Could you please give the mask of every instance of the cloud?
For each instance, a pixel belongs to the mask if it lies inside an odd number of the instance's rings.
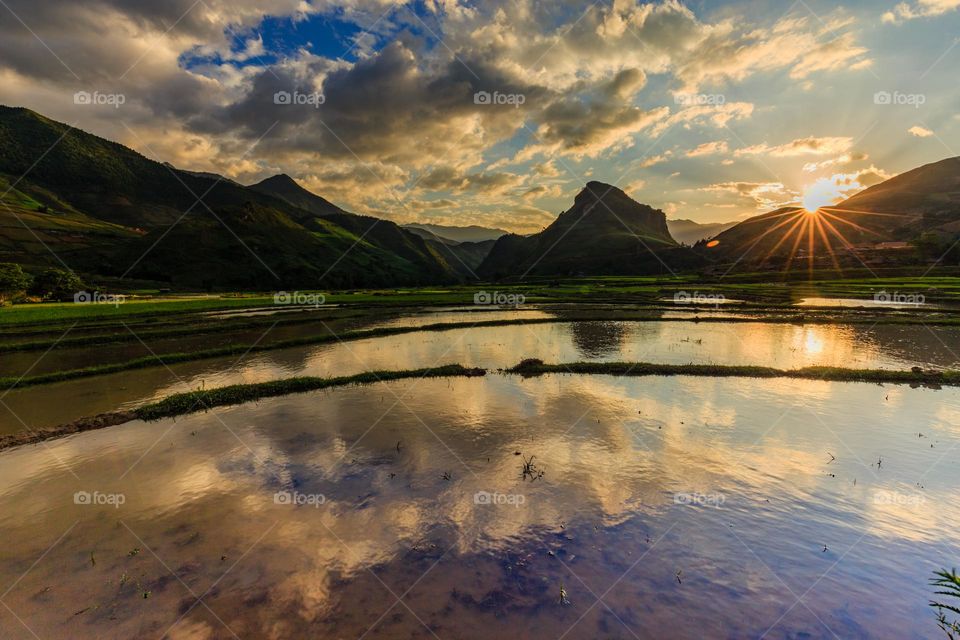
[[[867,169],[851,173],[835,174],[829,177],[821,178],[804,188],[804,194],[817,193],[816,202],[830,201],[835,204],[866,188],[887,180],[894,176],[872,165]]]
[[[856,153],[846,153],[837,157],[818,162],[806,163],[803,167],[803,172],[808,173],[812,173],[827,168],[838,166],[847,166],[855,162],[864,161],[870,157],[865,153],[858,152]]]
[[[668,129],[678,124],[686,128],[696,125],[711,125],[717,128],[725,128],[731,121],[748,119],[753,113],[754,105],[750,103],[740,102],[709,105],[699,105],[683,108],[657,124],[652,130],[653,136],[660,136]]]
[[[831,155],[848,151],[853,146],[853,139],[849,137],[807,137],[794,140],[784,144],[773,146],[764,143],[739,149],[734,152],[736,156],[753,155],[765,155],[773,157],[792,157],[806,155]]]
[[[664,153],[652,156],[645,157],[639,161],[639,168],[647,168],[666,162],[673,156],[673,152],[667,149]]]
[[[722,153],[726,153],[730,150],[726,141],[716,141],[704,143],[694,149],[687,152],[687,157],[698,157],[718,154]]]
[[[590,6],[528,0],[492,0],[488,2],[377,0],[171,0],[92,0],[88,2],[7,0],[8,5],[40,38],[14,20],[0,21],[0,102],[25,105],[184,168],[217,172],[248,183],[282,171],[348,209],[407,217],[445,200],[451,216],[525,214],[542,223],[544,209],[504,209],[504,197],[517,194],[555,210],[559,187],[551,184],[538,191],[532,180],[585,171],[576,163],[597,158],[596,175],[649,153],[667,133],[720,128],[751,120],[756,106],[748,102],[677,105],[671,95],[706,88],[726,97],[727,87],[766,72],[809,82],[825,73],[846,73],[870,64],[869,52],[858,41],[855,22],[839,10],[823,16],[825,23],[794,13],[772,23],[724,16],[704,18],[678,0],[615,0]],[[311,20],[350,25],[341,32],[343,51],[296,40]],[[127,100],[121,113],[111,109],[77,111],[71,96],[79,90],[125,93]],[[277,105],[273,95],[278,92],[323,93],[322,105]],[[474,97],[480,90],[524,97],[522,105],[475,104]],[[271,38],[262,26],[265,15],[294,26],[285,38]],[[689,152],[693,157],[730,151],[707,142]],[[639,162],[648,168],[674,157],[669,150]],[[296,45],[280,50],[276,42],[288,39]],[[429,32],[443,39],[440,47]]]
[[[636,197],[646,185],[646,181],[642,179],[638,179],[631,182],[626,185],[623,190],[630,195],[636,199]]]
[[[535,116],[537,123],[536,139],[540,144],[536,151],[543,153],[558,153],[580,157],[596,157],[603,152],[627,148],[633,144],[633,135],[643,131],[667,116],[668,108],[645,110],[633,104],[633,98],[646,82],[645,74],[636,69],[626,69],[618,73],[609,80],[594,87],[582,86],[576,91],[558,97],[549,103],[544,110]]]
[[[883,23],[895,24],[902,21],[941,15],[960,7],[960,0],[919,0],[915,2],[901,2],[890,11],[885,12],[882,16]]]
[[[756,73],[787,68],[792,79],[804,79],[816,72],[863,68],[869,65],[866,48],[857,44],[854,34],[847,29],[854,24],[841,13],[836,13],[823,21],[793,14],[783,17],[770,28],[757,28],[740,32],[731,21],[723,22],[706,31],[703,39],[677,72],[685,91],[694,91],[703,84],[718,84],[732,81],[739,82]]]
[[[907,132],[916,137],[924,138],[929,137],[934,135],[934,132],[924,127],[920,126],[914,126],[907,130],[909,131]]]
[[[562,187],[558,184],[547,185],[539,184],[528,189],[521,194],[521,196],[525,201],[529,202],[541,199],[547,197],[557,197],[561,195],[562,191]]]
[[[775,209],[795,203],[798,199],[800,194],[779,182],[726,182],[709,185],[698,190],[705,192],[719,194],[734,194],[740,202],[750,202],[760,209]]]

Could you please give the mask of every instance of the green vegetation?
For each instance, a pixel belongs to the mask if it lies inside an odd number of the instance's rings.
[[[935,572],[935,577],[931,579],[931,585],[939,589],[934,594],[950,598],[946,603],[938,600],[931,601],[930,606],[936,609],[938,625],[945,633],[950,640],[955,640],[960,637],[960,619],[956,618],[950,621],[949,617],[960,615],[960,578],[954,569],[950,571],[943,569]]]
[[[411,378],[448,377],[474,377],[486,375],[485,369],[463,367],[457,364],[429,368],[395,371],[372,371],[354,375],[333,378],[299,377],[259,383],[234,385],[210,390],[200,390],[174,395],[152,404],[146,405],[135,410],[136,418],[144,420],[151,420],[180,415],[217,406],[237,404],[265,398],[356,384],[365,384]]]
[[[960,371],[925,371],[916,366],[913,370],[852,369],[820,366],[789,370],[758,366],[731,365],[661,364],[638,362],[584,362],[553,364],[546,364],[536,359],[527,359],[506,372],[530,376],[552,373],[595,374],[626,376],[679,376],[777,378],[787,378],[832,381],[885,383],[904,383],[934,386],[960,386]]]
[[[561,303],[639,305],[691,309],[695,307],[676,307],[662,298],[671,299],[677,291],[723,294],[728,300],[743,301],[723,306],[725,310],[745,310],[756,312],[786,309],[802,299],[814,297],[859,299],[868,302],[879,292],[921,292],[929,304],[960,305],[960,272],[943,275],[941,270],[925,277],[895,273],[878,279],[864,273],[843,280],[826,280],[773,282],[766,273],[739,275],[735,278],[722,278],[638,276],[634,277],[614,276],[555,278],[531,278],[523,281],[451,286],[436,288],[402,288],[325,291],[327,303],[340,305],[390,307],[403,306],[472,305],[474,294],[481,291],[522,294],[527,303]],[[131,316],[208,311],[273,305],[273,293],[235,293],[214,295],[178,294],[148,298],[129,297],[124,305],[27,304],[0,309],[0,325],[46,322],[68,322],[77,319],[106,319]],[[115,286],[108,289],[117,293],[137,294],[137,291]],[[912,309],[911,314],[936,312],[929,308]],[[816,311],[816,307],[803,307],[804,314]]]
[[[103,304],[48,303],[40,304],[24,304],[0,309],[0,326],[62,322],[68,326],[78,320],[105,320],[124,321],[133,316],[147,316],[156,317],[162,315],[191,313],[235,309],[273,304],[273,296],[260,294],[240,297],[192,295],[144,299],[128,298],[122,305]]]
[[[23,295],[31,282],[31,278],[23,272],[22,268],[17,264],[9,263],[0,263],[0,304],[16,298]]]
[[[72,301],[76,293],[84,290],[85,286],[81,279],[74,273],[60,268],[48,268],[35,277],[30,290],[30,294],[45,300]]]

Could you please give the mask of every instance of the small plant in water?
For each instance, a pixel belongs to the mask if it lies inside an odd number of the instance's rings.
[[[956,572],[956,568],[949,572],[944,569],[935,572],[935,577],[930,580],[932,586],[938,588],[934,595],[949,597],[954,604],[932,600],[930,606],[936,609],[938,625],[951,640],[960,639],[960,618],[949,619],[948,616],[960,616],[960,577]]]
[[[529,476],[532,482],[543,477],[544,471],[537,468],[534,462],[535,456],[531,455],[530,459],[523,458],[522,476],[524,480]]]

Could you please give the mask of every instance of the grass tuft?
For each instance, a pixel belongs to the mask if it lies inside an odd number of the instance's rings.
[[[532,376],[550,373],[601,374],[625,376],[674,376],[678,375],[714,377],[788,378],[833,381],[888,383],[905,383],[932,386],[960,386],[960,371],[945,371],[923,370],[918,367],[908,370],[860,369],[818,366],[789,370],[760,366],[738,365],[659,364],[640,362],[586,362],[547,364],[535,359],[528,359],[507,370],[508,373]]]

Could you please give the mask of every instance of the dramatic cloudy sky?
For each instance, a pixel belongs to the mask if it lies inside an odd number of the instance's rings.
[[[528,233],[548,224],[590,178],[612,183],[672,216],[704,221],[733,221],[801,198],[809,190],[835,198],[924,163],[960,154],[960,45],[960,0],[751,1],[603,0],[596,3],[555,0],[265,0],[0,0],[0,103],[28,107],[186,169],[213,171],[247,184],[282,171],[347,209],[407,221],[490,225]],[[75,105],[76,91],[124,95],[123,105]],[[298,96],[302,104],[275,104],[278,91]],[[478,91],[498,96],[500,104],[476,102]]]

